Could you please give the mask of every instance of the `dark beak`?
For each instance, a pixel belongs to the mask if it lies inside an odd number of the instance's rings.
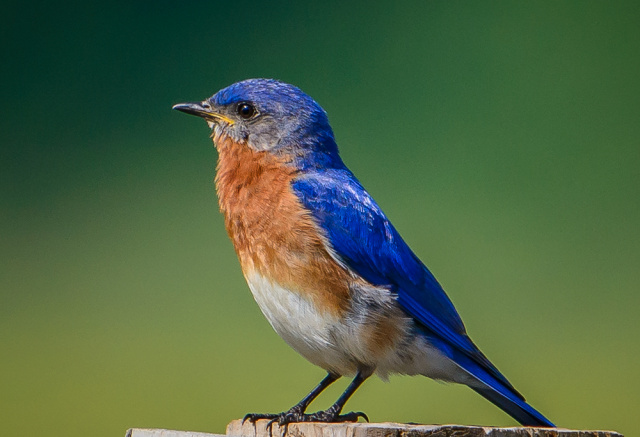
[[[187,103],[182,103],[174,105],[172,109],[180,111],[189,114],[198,116],[203,118],[208,121],[214,122],[218,122],[223,121],[230,125],[234,124],[234,121],[224,115],[214,112],[210,106],[204,107],[201,102],[191,102]]]
[[[207,117],[208,113],[205,108],[200,103],[190,102],[188,103],[182,103],[174,105],[172,109],[187,113],[188,114],[194,115],[202,117]]]

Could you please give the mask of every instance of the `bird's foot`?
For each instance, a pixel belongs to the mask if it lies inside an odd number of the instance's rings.
[[[329,409],[309,414],[303,414],[294,417],[286,416],[282,418],[279,418],[278,423],[282,425],[299,422],[312,422],[333,423],[352,422],[356,422],[361,418],[368,422],[369,422],[368,416],[362,412],[349,412],[344,414],[340,414],[330,407]]]
[[[349,422],[357,422],[361,418],[365,419],[368,423],[369,420],[366,414],[362,412],[351,412],[340,415],[337,409],[330,407],[329,409],[309,414],[304,413],[298,409],[292,409],[275,417],[270,420],[269,426],[276,422],[281,426],[285,426],[291,423],[312,422],[332,423]]]
[[[285,412],[279,413],[269,413],[263,414],[257,413],[250,413],[245,415],[242,422],[244,425],[244,422],[248,421],[255,424],[255,422],[262,419],[266,419],[270,420],[267,426],[269,429],[273,423],[277,422],[281,425],[288,423],[296,422],[296,420],[287,421],[287,418],[295,418],[299,417],[304,416],[305,407],[299,404],[293,407],[289,410]]]
[[[341,414],[333,408],[309,414],[305,414],[301,408],[292,407],[289,411],[275,414],[269,414],[251,413],[244,416],[243,423],[249,421],[255,425],[255,422],[262,419],[270,420],[266,425],[267,432],[272,435],[273,424],[276,423],[283,428],[283,435],[285,435],[289,424],[293,423],[312,422],[332,423],[351,422],[357,422],[361,417],[368,422],[369,420],[368,416],[362,412],[352,412]]]
[[[268,419],[270,420],[277,419],[282,415],[287,413],[280,413],[276,414],[272,413],[249,413],[244,416],[244,417],[242,421],[243,425],[246,421],[248,421],[253,424],[259,420],[264,419]]]
[[[293,423],[285,418],[290,418],[302,416],[304,410],[296,405],[287,412],[277,413],[250,413],[245,415],[242,422],[244,424],[247,420],[254,425],[255,428],[257,420],[269,420],[266,426],[266,430],[271,437],[273,434],[273,424],[277,422],[283,429],[283,436],[286,435],[288,423]]]

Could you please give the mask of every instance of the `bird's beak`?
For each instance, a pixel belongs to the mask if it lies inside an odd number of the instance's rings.
[[[216,122],[223,121],[232,126],[235,122],[233,120],[226,116],[213,111],[210,107],[204,107],[202,103],[198,102],[199,103],[194,102],[190,103],[182,103],[174,105],[172,108],[173,109],[189,114],[198,116],[203,118],[208,121],[212,122]]]

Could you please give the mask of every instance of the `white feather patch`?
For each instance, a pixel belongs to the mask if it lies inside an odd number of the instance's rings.
[[[335,337],[333,333],[340,324],[339,319],[330,314],[320,312],[311,301],[298,293],[287,289],[277,284],[256,272],[246,274],[247,281],[253,295],[261,310],[275,331],[295,350],[311,362],[325,369],[339,372],[347,366],[353,368],[353,364],[345,363],[345,353],[340,351],[335,342]]]
[[[327,313],[320,312],[311,301],[300,294],[282,287],[269,279],[255,272],[246,274],[247,281],[253,295],[261,310],[275,331],[295,350],[312,363],[326,370],[342,375],[353,375],[364,366],[375,368],[376,373],[385,380],[390,373],[398,373],[412,375],[420,374],[436,379],[469,384],[472,378],[452,361],[427,342],[425,337],[411,333],[411,329],[407,330],[406,336],[397,343],[395,347],[382,356],[373,356],[367,351],[363,331],[367,327],[348,316],[342,319]]]

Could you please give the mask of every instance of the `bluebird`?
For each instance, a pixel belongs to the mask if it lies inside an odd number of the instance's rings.
[[[345,403],[364,381],[375,373],[385,380],[389,374],[423,375],[434,379],[466,385],[499,407],[524,426],[554,427],[551,422],[531,406],[470,339],[459,315],[438,281],[405,242],[378,205],[342,161],[327,115],[321,106],[297,87],[271,79],[248,79],[223,89],[202,102],[176,104],[173,109],[201,117],[207,122],[219,156],[215,181],[221,211],[245,278],[256,302],[274,330],[295,350],[309,361],[325,370],[328,375],[306,396],[289,410],[278,414],[247,414],[245,420],[269,419],[283,425],[296,422],[338,422],[368,419],[363,412],[342,413]],[[307,407],[325,388],[343,376],[353,376],[351,383],[334,404],[326,410],[307,415]]]

